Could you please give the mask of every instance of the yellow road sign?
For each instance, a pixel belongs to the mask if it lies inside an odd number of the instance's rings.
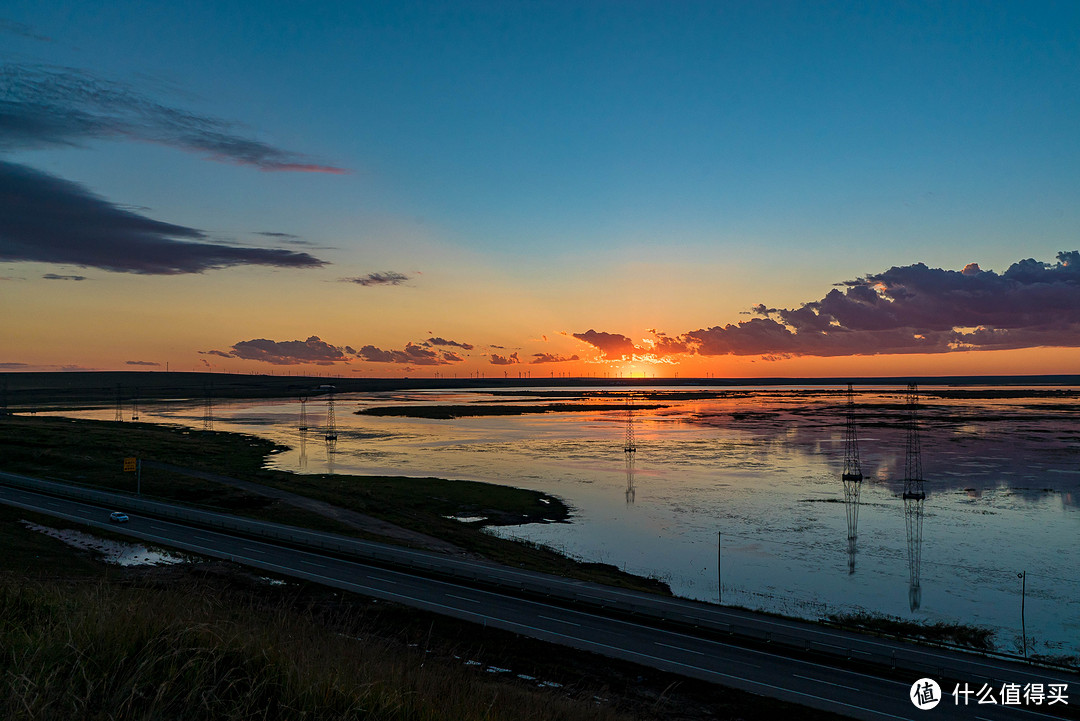
[[[123,464],[123,468],[124,472],[135,472],[137,468],[137,459],[134,457],[124,458]]]

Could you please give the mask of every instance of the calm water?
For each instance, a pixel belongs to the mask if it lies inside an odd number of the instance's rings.
[[[540,490],[564,498],[574,509],[571,523],[526,525],[497,529],[496,534],[542,542],[569,554],[667,580],[678,595],[807,617],[861,610],[927,621],[960,621],[994,628],[999,651],[1020,650],[1020,571],[1027,571],[1026,617],[1029,648],[1052,654],[1080,655],[1080,544],[1080,402],[1076,396],[965,400],[933,397],[935,389],[924,388],[920,418],[925,483],[918,608],[912,608],[912,567],[901,496],[905,445],[903,397],[897,389],[867,389],[856,397],[863,473],[854,556],[850,552],[841,474],[844,451],[844,397],[839,391],[775,389],[738,390],[721,399],[649,399],[668,408],[633,412],[637,450],[631,479],[624,451],[626,412],[603,411],[436,420],[353,415],[358,408],[397,404],[546,403],[568,398],[445,391],[340,395],[336,398],[339,442],[331,455],[323,441],[326,399],[308,401],[308,437],[298,431],[298,401],[219,402],[214,405],[214,429],[254,433],[292,447],[270,461],[275,468],[297,472],[372,473],[471,479]],[[203,426],[203,407],[201,403],[143,406],[142,420]],[[112,409],[78,414],[112,419]]]

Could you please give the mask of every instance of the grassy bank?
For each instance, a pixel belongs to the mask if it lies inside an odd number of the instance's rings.
[[[300,582],[269,583],[257,574],[220,561],[168,567],[125,569],[104,565],[92,553],[74,550],[54,538],[28,529],[21,520],[62,528],[76,525],[0,504],[0,649],[0,718],[31,721],[61,718],[122,721],[141,719],[420,719],[593,720],[714,721],[718,719],[835,718],[778,702],[486,628]]]
[[[846,629],[865,631],[878,634],[951,645],[982,651],[994,650],[993,638],[994,634],[993,630],[973,625],[940,622],[932,623],[922,623],[904,620],[897,617],[862,613],[832,614],[826,619],[829,623]]]
[[[482,531],[482,525],[564,521],[571,511],[558,499],[540,492],[478,482],[425,478],[336,475],[299,475],[263,468],[268,457],[284,448],[264,439],[235,433],[193,430],[145,423],[121,423],[48,417],[10,416],[0,418],[0,456],[5,470],[126,492],[135,492],[136,474],[122,472],[122,458],[135,457],[253,482],[303,495],[439,538],[467,551],[507,564],[550,573],[653,592],[671,593],[662,582],[625,573],[607,564],[582,563],[544,547],[497,538]],[[142,473],[142,493],[147,496],[197,505],[250,517],[352,535],[371,537],[341,522],[247,490],[169,470],[146,467]],[[484,517],[484,522],[463,523],[454,517]]]

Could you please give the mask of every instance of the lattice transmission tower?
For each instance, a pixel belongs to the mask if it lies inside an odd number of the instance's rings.
[[[635,436],[633,410],[629,396],[626,401],[626,420],[624,450],[627,483],[625,494],[627,504],[634,503],[636,494],[635,481],[635,461],[637,447]]]
[[[338,434],[336,422],[335,407],[335,402],[333,392],[329,392],[327,398],[327,415],[325,431],[325,441],[328,443],[335,443],[338,439]]]
[[[912,612],[921,606],[921,548],[925,494],[917,412],[918,412],[918,390],[916,384],[908,384],[906,394],[907,416],[907,439],[906,444],[904,490],[903,495],[909,566],[909,605]]]
[[[847,522],[848,562],[849,574],[854,574],[855,568],[858,517],[861,489],[861,485],[863,478],[859,452],[853,388],[849,382],[847,389],[847,411],[845,441],[845,459],[842,479]]]

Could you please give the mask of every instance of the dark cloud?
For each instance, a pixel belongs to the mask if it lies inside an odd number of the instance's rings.
[[[613,361],[624,360],[639,360],[653,363],[658,362],[671,362],[671,356],[692,352],[691,348],[684,337],[672,337],[653,329],[648,330],[655,336],[655,340],[644,340],[642,345],[636,345],[629,337],[619,334],[590,330],[584,333],[573,333],[573,337],[591,345],[601,352],[603,360]]]
[[[365,276],[350,278],[342,278],[341,281],[353,283],[364,286],[395,285],[393,286],[401,285],[409,279],[408,275],[393,271],[388,271],[384,272],[373,272]]]
[[[5,369],[12,369],[23,368],[28,367],[28,364],[19,362],[0,362],[0,368]]]
[[[531,364],[557,363],[562,362],[576,361],[580,360],[579,356],[575,354],[569,357],[548,353],[535,353],[532,360],[528,361]]]
[[[306,157],[245,136],[239,132],[237,124],[192,113],[157,103],[127,85],[97,78],[75,69],[54,67],[7,64],[0,67],[0,149],[25,149],[74,146],[91,139],[126,139],[152,142],[202,154],[212,159],[257,167],[262,170],[343,173],[343,169],[313,163]]]
[[[137,360],[129,360],[124,362],[128,365],[137,366],[160,366],[160,363],[156,362],[143,361]]]
[[[591,329],[583,333],[572,333],[573,337],[597,348],[608,360],[615,360],[632,357],[637,353],[643,352],[627,337],[622,335],[598,331]]]
[[[277,365],[289,365],[306,364],[329,365],[341,362],[347,362],[349,358],[344,349],[326,343],[316,336],[311,336],[305,341],[296,340],[280,342],[266,339],[256,339],[235,343],[229,353],[218,351],[199,351],[205,355],[213,355],[259,361]]]
[[[493,365],[511,365],[518,364],[521,362],[516,351],[508,356],[503,356],[496,354],[490,354],[490,363]]]
[[[833,289],[824,298],[793,309],[774,309],[756,306],[754,310],[767,317],[688,332],[680,339],[702,355],[826,356],[948,352],[957,350],[1008,349],[1049,346],[1080,347],[1080,251],[1059,252],[1054,264],[1027,259],[1016,262],[1002,274],[983,270],[973,262],[960,271],[931,268],[922,263],[899,267],[840,284],[845,290]]]
[[[651,330],[656,339],[647,350],[654,355],[663,356],[667,356],[690,352],[690,348],[683,338],[674,338],[662,332]]]
[[[455,354],[431,350],[422,346],[408,342],[403,350],[383,350],[371,345],[364,346],[355,354],[359,359],[369,362],[388,363],[429,366],[434,365],[446,365],[464,360]]]
[[[29,39],[45,42],[52,42],[51,38],[34,32],[32,27],[26,24],[4,19],[0,19],[0,32],[8,33]]]
[[[47,273],[42,276],[43,279],[50,280],[75,281],[83,281],[87,279],[86,276],[76,275],[60,275],[51,273]],[[1,238],[0,242],[2,242]]]
[[[294,240],[299,239],[299,236],[292,234],[281,232],[260,231],[255,233],[256,235],[287,240]]]
[[[467,343],[456,342],[456,341],[444,339],[440,337],[431,337],[427,339],[426,343],[438,346],[447,346],[458,347],[464,350],[474,350],[474,345]]]
[[[307,254],[280,249],[247,248],[200,241],[206,236],[201,230],[159,221],[122,208],[93,194],[80,185],[22,165],[0,161],[0,261],[28,261],[69,264],[118,272],[167,275],[189,273],[240,265],[263,265],[300,268],[319,267],[326,263]]]

